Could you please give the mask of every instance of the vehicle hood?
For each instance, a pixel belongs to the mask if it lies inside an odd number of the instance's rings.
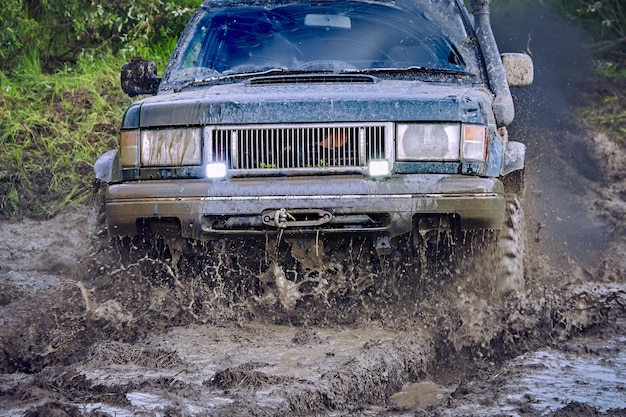
[[[351,83],[347,82],[254,84],[247,82],[199,87],[176,93],[164,93],[141,100],[130,107],[124,119],[123,128],[171,126],[288,123],[345,122],[412,121],[456,121],[470,123],[493,123],[491,108],[493,96],[486,88],[414,81],[380,80],[381,81]]]

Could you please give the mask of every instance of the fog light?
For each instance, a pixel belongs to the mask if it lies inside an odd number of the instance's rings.
[[[209,163],[206,167],[206,174],[207,178],[214,179],[226,178],[226,165],[223,163]]]
[[[390,166],[389,161],[385,160],[371,160],[368,165],[368,172],[369,176],[374,177],[379,177],[388,176],[390,173]]]

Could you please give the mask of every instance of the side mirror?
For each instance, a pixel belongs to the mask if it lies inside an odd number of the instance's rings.
[[[124,92],[131,97],[143,94],[154,94],[157,92],[161,79],[156,73],[158,71],[154,62],[146,60],[140,57],[134,57],[133,59],[122,66],[121,77],[121,87]]]
[[[532,84],[534,77],[534,68],[532,58],[526,54],[520,53],[504,53],[500,55],[509,87],[519,87],[528,86]]]

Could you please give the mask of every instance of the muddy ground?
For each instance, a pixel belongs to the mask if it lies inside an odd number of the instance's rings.
[[[500,298],[490,290],[495,277],[487,264],[470,256],[457,269],[421,269],[419,261],[406,262],[394,254],[380,261],[361,240],[336,243],[332,256],[317,262],[311,246],[282,241],[279,248],[297,252],[310,263],[301,268],[275,268],[275,242],[206,246],[204,255],[179,259],[177,253],[157,247],[144,257],[121,258],[100,229],[94,205],[69,208],[50,220],[0,223],[0,416],[451,416],[626,416],[626,150],[603,133],[586,129],[562,102],[571,99],[550,76],[550,69],[540,65],[536,84],[530,92],[514,91],[519,116],[509,133],[528,144],[525,198],[527,252],[524,289]]]
[[[99,228],[93,206],[71,207],[49,221],[4,222],[0,231],[0,416],[221,416],[275,415],[454,416],[565,416],[626,415],[626,335],[625,234],[626,152],[602,134],[590,132],[567,139],[593,152],[588,160],[605,170],[592,179],[582,174],[565,154],[553,153],[545,141],[528,168],[526,198],[527,257],[524,289],[499,299],[490,292],[488,272],[467,261],[468,266],[454,271],[422,271],[414,264],[389,260],[386,278],[352,272],[372,259],[366,246],[351,242],[333,250],[347,254],[321,265],[312,260],[307,271],[285,269],[282,275],[272,268],[271,259],[255,259],[252,248],[210,247],[206,255],[174,262],[170,252],[155,250],[143,258],[121,259]],[[306,284],[287,286],[281,279],[315,282],[307,289]]]

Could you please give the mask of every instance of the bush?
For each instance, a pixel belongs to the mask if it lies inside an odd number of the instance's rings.
[[[37,49],[37,34],[39,25],[35,20],[28,17],[22,0],[6,0],[0,10],[0,70],[8,68],[15,64],[19,56],[28,53],[27,49]]]
[[[85,202],[90,197],[93,178],[93,163],[100,153],[116,146],[118,129],[124,110],[132,100],[123,94],[119,86],[119,69],[122,63],[119,59],[110,58],[90,61],[81,58],[75,68],[59,70],[53,74],[40,73],[37,62],[23,64],[9,79],[0,72],[0,160],[0,219],[24,217],[47,218],[57,213],[60,208],[75,203]]]
[[[201,0],[91,0],[87,3],[83,0],[6,0],[0,11],[0,70],[11,70],[21,63],[22,57],[37,54],[43,69],[49,72],[59,69],[66,63],[76,63],[79,55],[86,51],[90,53],[105,52],[132,54],[136,49],[172,42],[179,35],[190,16],[199,4]]]
[[[613,60],[624,62],[626,61],[626,5],[623,0],[601,0],[597,1],[581,0],[560,0],[561,6],[565,15],[581,24],[593,38],[594,42],[590,47],[594,50],[599,52],[607,58]]]
[[[497,1],[493,0],[491,9],[494,14],[516,11],[535,11],[539,17],[540,11],[551,12],[554,16],[563,18],[573,22],[587,34],[592,41],[587,45],[588,49],[598,57],[626,64],[626,5],[623,0],[503,0]]]

